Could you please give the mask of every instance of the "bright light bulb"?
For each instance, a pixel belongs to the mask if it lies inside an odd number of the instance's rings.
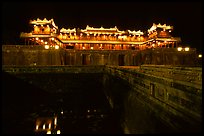
[[[202,54],[199,54],[198,57],[201,58],[202,58]]]
[[[185,51],[189,51],[189,47],[187,47],[186,46]]]
[[[59,49],[59,46],[57,45],[55,45],[55,49]]]
[[[57,130],[57,134],[60,134],[61,133],[60,130]]]
[[[36,130],[38,130],[39,126],[37,124],[36,126]]]
[[[182,47],[178,47],[177,50],[180,51],[182,50]]]
[[[49,45],[45,45],[45,49],[49,49]]]
[[[47,134],[51,134],[51,131],[47,131],[46,135]]]

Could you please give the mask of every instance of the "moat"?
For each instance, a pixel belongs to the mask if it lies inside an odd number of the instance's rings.
[[[7,73],[3,73],[4,82],[3,89],[3,127],[3,133],[7,134],[9,133],[18,134],[31,134],[35,133],[35,123],[37,118],[42,117],[50,117],[54,115],[58,115],[58,127],[62,134],[85,134],[83,133],[93,134],[97,133],[101,134],[118,134],[129,133],[125,130],[124,121],[124,108],[125,108],[123,96],[126,95],[131,88],[120,79],[113,77],[111,82],[112,86],[108,88],[103,85],[103,75],[90,73],[86,74],[36,74],[26,73],[13,76]],[[138,133],[173,133],[172,128],[170,128],[165,125],[152,114],[150,114],[138,103],[135,107],[137,113],[134,115],[138,124],[138,128],[135,128]],[[112,107],[107,98],[107,93],[112,96],[115,92],[122,92],[114,96],[114,108]]]

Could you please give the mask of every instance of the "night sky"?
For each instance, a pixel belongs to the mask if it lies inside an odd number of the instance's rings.
[[[201,50],[202,48],[201,26],[202,22],[202,2],[143,2],[145,3],[139,2],[75,2],[39,2],[41,1],[33,2],[17,2],[2,2],[2,39],[3,44],[19,44],[19,38],[20,32],[29,32],[31,31],[28,23],[30,19],[35,19],[39,18],[42,19],[46,18],[49,19],[53,18],[56,25],[60,28],[78,28],[85,29],[86,25],[93,27],[101,27],[108,28],[117,26],[119,30],[136,30],[146,31],[151,27],[153,23],[158,23],[170,25],[174,25],[174,29],[172,33],[174,37],[181,37],[183,44]]]

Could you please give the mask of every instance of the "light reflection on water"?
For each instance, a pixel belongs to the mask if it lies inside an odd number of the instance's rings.
[[[71,101],[65,97],[67,96],[65,94],[62,99],[58,97],[55,101],[53,100],[49,102],[49,104],[43,103],[45,104],[41,104],[35,112],[29,115],[33,116],[33,120],[45,119],[49,119],[48,117],[52,118],[57,117],[56,129],[52,127],[55,125],[55,120],[51,123],[52,128],[50,129],[45,129],[38,131],[37,132],[36,127],[34,127],[35,131],[33,132],[38,133],[46,133],[51,131],[52,135],[54,133],[56,134],[57,130],[60,130],[62,134],[77,133],[122,133],[122,131],[120,127],[120,124],[116,124],[119,122],[118,119],[114,118],[113,113],[110,107],[107,102],[103,101],[103,102],[100,101],[93,103],[87,101],[75,103],[73,101],[71,105],[70,106]]]
[[[53,81],[46,91],[44,90],[43,86],[39,85],[35,85],[34,82],[45,84],[49,80],[43,77],[48,77],[48,75],[35,75],[30,74],[26,75],[21,75],[18,77],[26,77],[24,81],[21,79],[14,76],[6,75],[5,73],[4,77],[5,85],[4,83],[3,98],[3,129],[3,133],[8,134],[29,134],[38,133],[36,130],[36,123],[38,119],[47,118],[52,118],[57,116],[57,125],[56,130],[60,130],[61,134],[94,133],[122,133],[122,129],[120,128],[120,124],[119,119],[115,117],[115,113],[113,113],[102,89],[100,87],[102,86],[97,82],[98,76],[97,74],[91,81],[86,77],[92,77],[89,75],[85,75],[81,78],[76,77],[76,81],[72,83],[78,83],[78,78],[81,84],[75,88],[76,85],[71,86],[72,88],[68,88],[64,87],[64,89],[68,89],[68,91],[61,89],[62,91],[56,93],[49,91],[49,87],[53,87],[57,80],[68,81],[67,76],[61,75],[58,77],[53,77],[54,73],[49,79],[56,79],[56,81]],[[49,123],[44,126],[46,131],[39,133],[47,133],[49,127]],[[75,79],[75,75],[71,75],[70,79]],[[52,121],[51,128],[53,129],[54,123]],[[43,122],[42,125],[37,127],[43,129]],[[32,79],[32,84],[28,81]],[[63,87],[62,83],[59,87]]]

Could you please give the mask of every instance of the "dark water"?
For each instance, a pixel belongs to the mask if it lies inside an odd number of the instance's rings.
[[[114,113],[110,106],[106,97],[104,93],[103,88],[101,82],[97,81],[97,76],[92,78],[90,75],[89,79],[83,77],[88,77],[87,75],[83,75],[78,77],[72,75],[68,78],[62,76],[59,76],[63,79],[68,81],[63,83],[65,87],[68,83],[69,88],[64,88],[62,87],[57,89],[50,84],[57,83],[56,75],[29,75],[21,75],[21,77],[26,77],[25,80],[20,79],[6,73],[3,73],[3,77],[2,112],[2,132],[6,134],[9,133],[18,134],[33,134],[35,129],[35,123],[37,118],[42,117],[51,117],[57,114],[58,118],[58,127],[61,131],[62,134],[69,134],[73,133],[80,134],[88,133],[93,134],[97,133],[110,134],[118,134],[123,133],[120,123],[120,120],[117,115],[119,113]],[[68,80],[78,81],[80,81],[80,84]],[[31,82],[30,83],[31,79],[38,82]],[[54,81],[45,82],[51,79]],[[52,76],[52,78],[48,77]],[[63,110],[63,114],[61,113]]]
[[[3,73],[2,79],[3,83],[2,96],[2,132],[5,134],[35,134],[36,120],[42,117],[52,117],[57,116],[57,127],[61,132],[61,134],[124,134],[123,129],[127,133],[143,134],[167,133],[177,132],[158,119],[147,107],[137,100],[134,93],[128,83],[117,77],[111,77],[110,75],[96,74],[52,74],[48,73],[34,74],[27,74],[11,75],[7,73]],[[112,104],[107,100],[111,97]],[[114,105],[112,110],[111,105]],[[126,127],[124,124],[126,121]]]

